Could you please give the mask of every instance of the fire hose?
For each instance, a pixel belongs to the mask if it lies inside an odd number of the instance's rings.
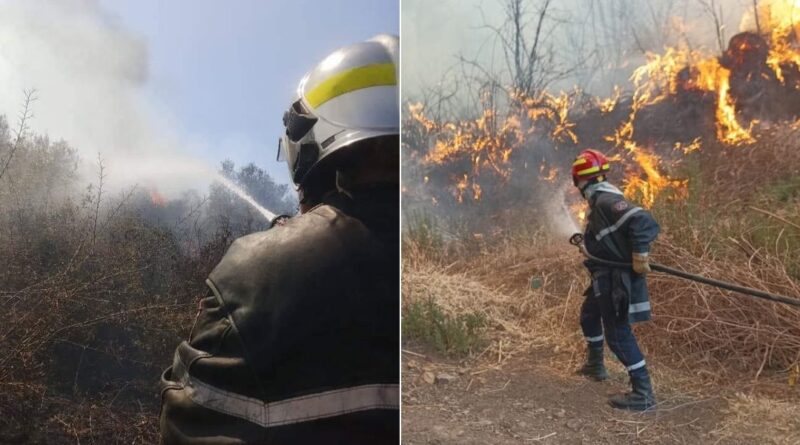
[[[800,299],[788,297],[758,290],[686,272],[659,264],[650,262],[650,268],[654,271],[660,272],[734,292],[749,296],[800,307]],[[631,268],[633,264],[600,259],[590,254],[583,243],[584,239],[583,235],[579,233],[574,233],[569,240],[570,244],[575,245],[585,257],[593,262],[610,267],[623,268]]]

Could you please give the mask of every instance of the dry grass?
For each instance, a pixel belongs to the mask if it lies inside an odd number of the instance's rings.
[[[779,401],[767,398],[742,394],[738,394],[729,401],[726,411],[727,416],[718,429],[711,433],[720,440],[727,439],[742,443],[758,443],[780,445],[792,445],[800,443],[800,407],[795,403]]]
[[[582,347],[578,318],[582,294],[589,281],[580,264],[580,255],[565,243],[559,244],[502,247],[469,259],[446,264],[440,260],[427,262],[418,253],[404,262],[403,293],[405,303],[423,297],[434,297],[439,304],[453,313],[482,312],[493,325],[493,349],[503,342],[506,357],[538,345],[572,352],[579,360]],[[668,276],[653,274],[650,279],[654,318],[652,323],[637,327],[637,335],[649,356],[674,368],[704,376],[704,381],[721,383],[756,379],[766,371],[781,373],[797,362],[800,349],[800,312],[797,308],[749,298]],[[797,295],[798,283],[777,267],[732,266],[724,261],[694,256],[664,240],[658,244],[656,259],[668,264],[721,279],[747,283],[754,287]],[[530,282],[533,277],[539,277],[544,285],[538,289],[531,289]]]
[[[171,362],[175,346],[188,336],[199,298],[207,291],[204,280],[237,234],[233,226],[252,231],[245,218],[218,220],[216,216],[234,214],[238,203],[213,190],[207,200],[193,194],[168,202],[156,203],[146,189],[109,192],[103,185],[105,177],[102,162],[96,183],[84,189],[77,176],[78,158],[65,142],[52,143],[46,138],[35,136],[15,147],[14,161],[0,181],[0,279],[4,283],[0,293],[4,314],[0,337],[0,443],[50,444],[55,443],[150,444],[158,441],[159,375]],[[9,141],[4,119],[0,115],[0,154],[8,153]]]

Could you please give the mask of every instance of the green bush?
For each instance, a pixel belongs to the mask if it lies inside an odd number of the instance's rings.
[[[403,335],[432,347],[437,351],[449,357],[463,357],[468,355],[485,344],[484,331],[486,324],[485,316],[480,313],[450,314],[444,311],[442,307],[435,302],[433,297],[407,304],[404,308],[402,320]]]
[[[782,203],[789,203],[800,200],[800,175],[789,176],[788,178],[774,183],[766,187],[766,192],[776,200]]]
[[[431,214],[423,210],[417,211],[408,211],[404,213],[403,243],[413,243],[425,250],[439,251],[443,248],[444,242],[441,233],[437,229],[436,221]]]

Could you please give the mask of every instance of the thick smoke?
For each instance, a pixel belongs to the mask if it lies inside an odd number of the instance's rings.
[[[16,0],[0,2],[0,113],[5,114],[13,127],[23,99],[22,90],[36,89],[38,99],[33,105],[32,130],[55,139],[63,139],[78,150],[86,175],[90,178],[97,175],[98,154],[103,159],[107,174],[106,183],[117,188],[136,184],[156,187],[172,195],[186,188],[207,185],[213,169],[188,155],[181,137],[169,129],[172,119],[147,100],[142,89],[148,78],[148,54],[144,42],[122,28],[104,13],[96,0]]]

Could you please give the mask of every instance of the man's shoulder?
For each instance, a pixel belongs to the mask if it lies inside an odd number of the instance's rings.
[[[623,214],[632,209],[637,207],[631,203],[623,196],[615,193],[602,192],[599,193],[595,202],[595,206],[607,212],[615,215],[618,214]]]
[[[292,218],[283,225],[268,230],[247,235],[237,239],[211,274],[212,281],[220,280],[228,276],[268,275],[276,271],[284,271],[292,273],[302,270],[308,272],[317,267],[323,267],[344,257],[353,255],[354,251],[369,245],[370,234],[361,222],[332,206],[322,205],[305,214]]]

